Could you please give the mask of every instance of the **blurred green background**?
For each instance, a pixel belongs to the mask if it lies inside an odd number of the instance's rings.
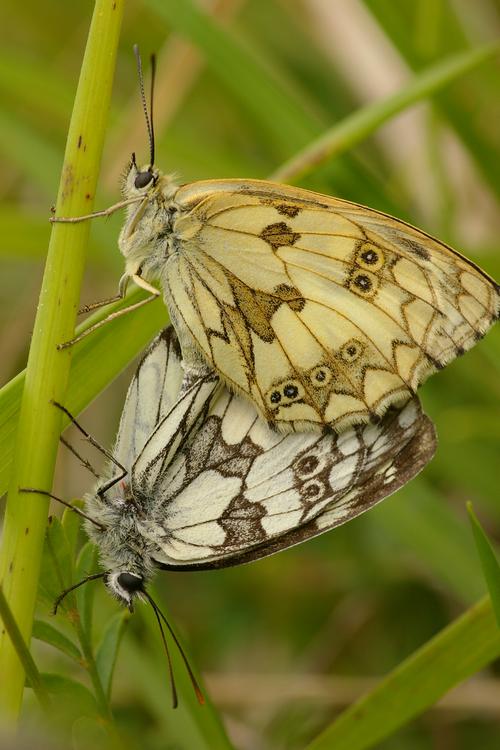
[[[234,746],[243,750],[303,748],[334,716],[485,592],[464,504],[470,499],[491,538],[500,537],[499,473],[500,445],[500,335],[498,327],[470,353],[430,380],[420,392],[426,411],[436,423],[440,446],[433,462],[415,481],[370,513],[325,536],[261,562],[220,572],[158,575],[157,592],[186,641]],[[96,207],[105,207],[119,199],[119,177],[133,150],[147,161],[147,144],[132,47],[137,41],[145,59],[153,50],[159,55],[155,113],[158,166],[185,181],[214,177],[266,177],[319,134],[358,108],[403,87],[413,73],[451,54],[500,38],[500,0],[226,0],[201,3],[235,48],[232,59],[206,23],[195,24],[181,1],[145,0],[127,6],[118,60],[112,109]],[[24,368],[49,234],[48,215],[55,198],[70,113],[93,4],[86,0],[76,3],[3,0],[0,51],[0,146],[2,166],[0,222],[1,384]],[[445,240],[499,279],[500,121],[499,58],[456,80],[429,103],[419,104],[386,124],[352,150],[317,167],[299,184],[390,212]],[[141,615],[129,620],[116,667],[112,705],[128,748],[219,747],[198,736],[187,709],[171,714],[167,674],[158,634]],[[500,729],[500,685],[496,664],[379,746],[385,750],[461,750],[498,748]],[[123,266],[116,244],[122,216],[94,224],[82,303],[113,295]],[[112,444],[132,366],[84,414],[81,421],[105,446]],[[69,694],[61,703],[60,742],[108,744],[80,716],[81,703]],[[55,491],[65,498],[82,496],[93,480],[67,451],[60,454]],[[87,681],[82,669],[46,645],[34,640],[36,661],[43,670]],[[97,583],[94,629],[98,635],[118,609]],[[37,712],[28,692],[24,715],[26,727],[36,723]],[[39,616],[48,622],[48,598],[41,597]],[[66,437],[78,446],[79,438],[69,430]]]

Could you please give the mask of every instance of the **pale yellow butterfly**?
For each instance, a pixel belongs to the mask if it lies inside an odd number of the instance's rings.
[[[327,425],[339,431],[382,415],[389,406],[405,403],[427,376],[473,346],[486,332],[500,312],[500,288],[486,273],[453,249],[398,219],[353,203],[302,189],[258,180],[235,179],[202,181],[180,186],[154,167],[154,138],[140,78],[151,148],[150,165],[139,169],[133,157],[123,185],[124,200],[99,216],[127,205],[127,218],[119,238],[119,247],[126,260],[126,270],[119,287],[122,296],[129,278],[155,295],[159,293],[149,282],[159,277],[186,364],[190,368],[209,363],[231,389],[250,398],[266,421],[284,431],[318,429]]]
[[[142,198],[137,205],[131,204],[118,243],[126,261],[126,278],[150,280],[159,277],[186,362],[207,361],[232,389],[249,397],[266,420],[282,429],[308,429],[328,425],[338,430],[383,414],[390,405],[404,403],[428,375],[473,346],[485,333],[500,311],[499,287],[480,268],[449,247],[401,221],[363,206],[297,188],[255,180],[210,180],[180,186],[154,168],[139,170],[133,161],[124,185],[124,199]]]

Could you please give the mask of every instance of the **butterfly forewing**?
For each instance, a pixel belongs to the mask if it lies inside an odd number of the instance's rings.
[[[154,498],[160,490],[163,478],[175,455],[181,446],[189,443],[191,432],[197,429],[205,414],[211,399],[220,384],[219,379],[212,373],[200,377],[184,392],[180,392],[178,400],[168,413],[160,419],[139,453],[132,469],[132,486],[133,490],[137,489],[142,495]],[[145,392],[142,400],[146,401],[149,397],[149,393]]]
[[[258,181],[227,180],[196,183],[179,188],[175,197],[178,213],[172,229],[178,248],[162,269],[162,282],[186,358],[199,351],[232,388],[250,397],[267,421],[285,429],[305,429],[329,425],[338,431],[382,413],[391,405],[404,403],[430,373],[472,346],[482,336],[499,312],[499,289],[487,275],[449,247],[402,222],[356,204],[299,189]]]
[[[170,329],[165,329],[151,344],[139,365],[129,388],[123,409],[113,455],[125,467],[130,468],[141,451],[156,426],[171,409],[178,398],[184,374],[181,365],[180,349],[176,338],[170,335]]]

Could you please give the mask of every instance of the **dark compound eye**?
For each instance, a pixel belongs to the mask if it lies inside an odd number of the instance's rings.
[[[284,395],[288,398],[292,399],[296,397],[298,394],[298,388],[294,385],[290,384],[286,386],[285,386],[283,390]]]
[[[271,393],[270,397],[270,401],[273,403],[278,403],[281,399],[281,394],[278,392],[280,391],[275,391]]]
[[[144,582],[142,578],[130,573],[124,572],[119,575],[117,579],[118,584],[127,592],[133,592],[138,591],[143,589],[143,584]]]
[[[134,185],[136,189],[141,189],[145,187],[152,181],[154,176],[152,172],[148,170],[144,172],[139,172],[136,176],[134,181]]]

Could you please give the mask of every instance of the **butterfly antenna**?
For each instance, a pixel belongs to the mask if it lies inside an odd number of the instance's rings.
[[[52,613],[54,615],[56,614],[59,606],[65,597],[70,593],[81,586],[90,581],[102,578],[106,575],[103,571],[102,573],[93,574],[86,577],[77,583],[66,589],[59,595],[55,601],[53,606]]]
[[[154,164],[155,156],[155,143],[152,114],[153,116],[153,97],[156,68],[156,59],[154,55],[151,56],[152,75],[151,80],[151,90],[150,113],[148,110],[145,93],[143,72],[142,67],[142,62],[138,46],[136,43],[133,48],[136,59],[141,98],[148,134],[150,150],[150,163],[149,170],[150,172]]]
[[[152,598],[145,590],[142,593],[144,594],[154,610],[162,632],[162,636],[166,647],[166,643],[159,619],[161,617],[176,645],[182,658],[190,679],[199,704],[203,705],[205,701],[202,691],[195,677],[186,655],[176,635],[166,617]]]
[[[167,656],[172,696],[172,707],[175,709],[178,705],[178,697],[175,682],[173,667],[170,653],[160,617],[159,611],[157,606],[150,597],[146,595],[151,605],[158,623],[165,651]]]
[[[19,488],[19,492],[24,493],[31,493],[43,495],[58,502],[77,514],[86,520],[92,523],[103,531],[107,528],[107,527],[86,514],[80,509],[68,502],[58,497],[47,491],[34,488]]]
[[[153,107],[154,101],[154,93],[156,74],[156,55],[152,54],[150,58],[151,72],[150,101],[150,170],[154,166],[155,158],[155,146],[154,123]]]

